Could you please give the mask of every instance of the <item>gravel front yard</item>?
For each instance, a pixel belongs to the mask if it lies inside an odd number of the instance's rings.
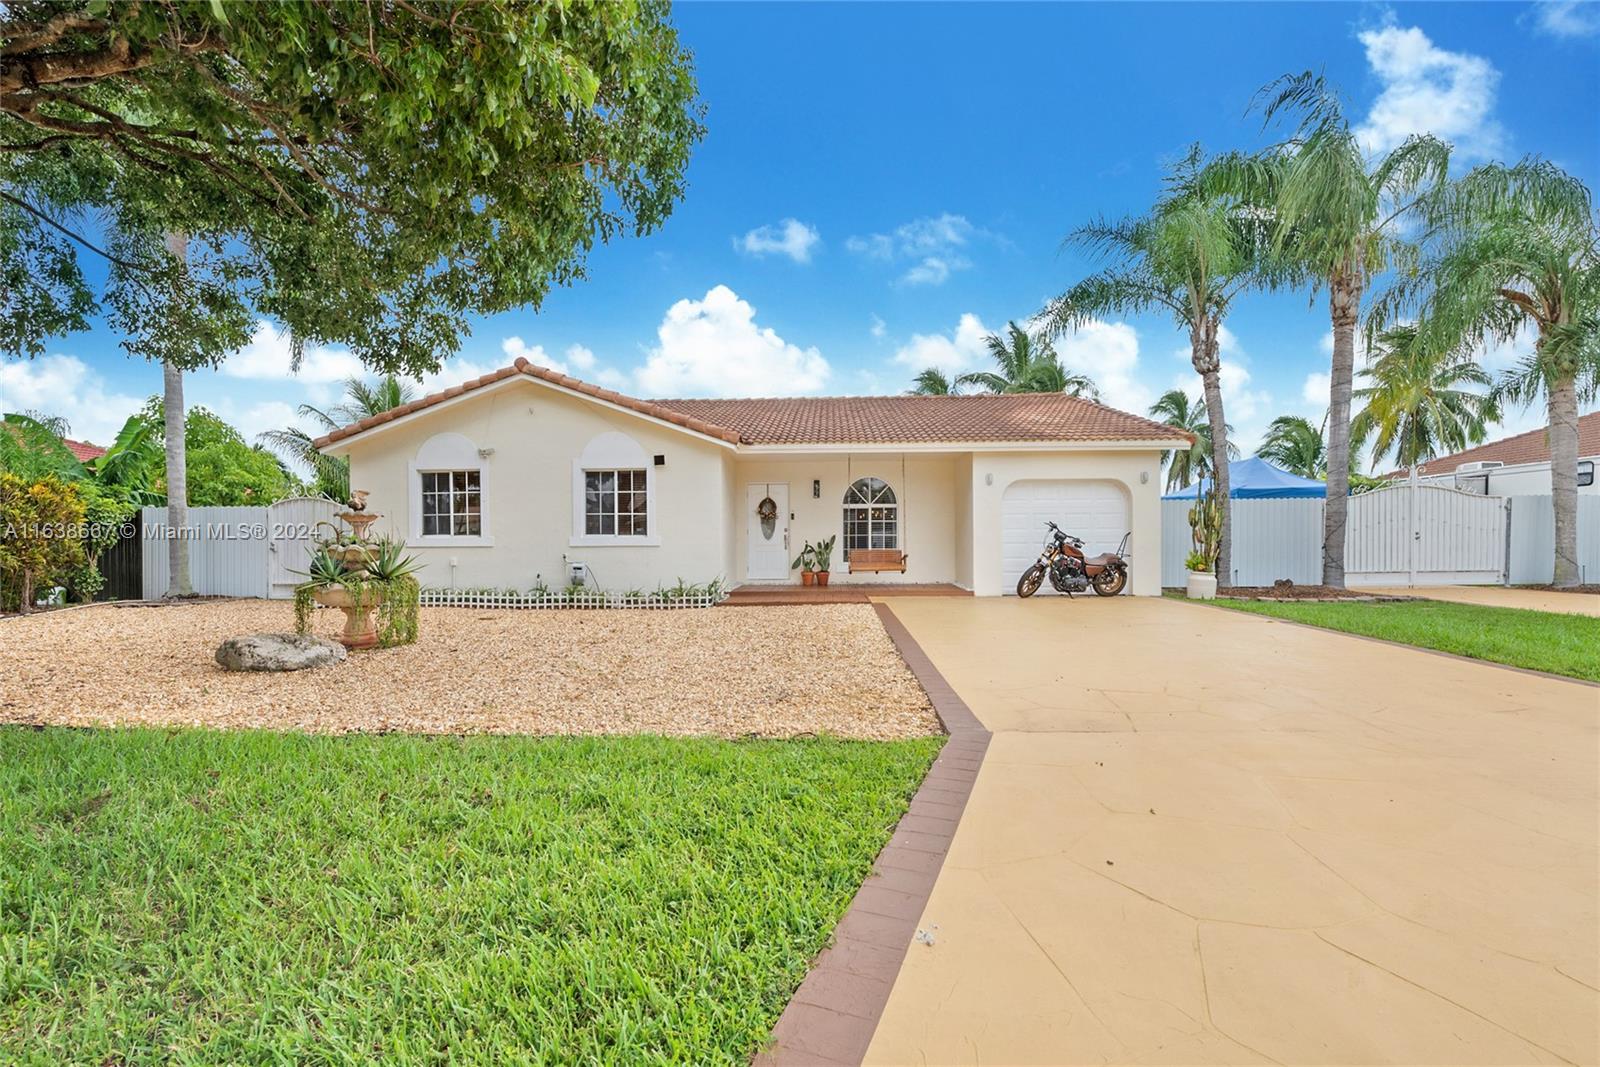
[[[292,606],[286,602],[226,601],[155,607],[103,605],[0,622],[0,723],[94,726],[131,725],[288,729],[325,733],[399,731],[446,733],[611,734],[643,732],[682,735],[790,737],[824,733],[846,738],[898,739],[939,733],[939,725],[925,696],[867,604],[666,611],[496,611],[456,608],[422,609],[420,639],[412,646],[352,654],[346,663],[292,674],[242,674],[223,671],[212,661],[216,646],[231,635],[292,630]],[[317,612],[316,632],[335,635],[343,617],[335,611]]]

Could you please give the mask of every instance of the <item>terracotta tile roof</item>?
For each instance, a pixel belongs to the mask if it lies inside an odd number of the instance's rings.
[[[1464,464],[1476,462],[1498,462],[1508,465],[1549,462],[1551,456],[1546,427],[1542,427],[1531,431],[1481,445],[1461,452],[1427,461],[1421,465],[1425,475],[1451,473]],[[1579,455],[1585,458],[1600,455],[1600,411],[1580,416],[1578,421],[1579,435]],[[1385,475],[1391,478],[1405,477],[1408,472],[1404,469]]]
[[[86,462],[100,457],[106,454],[106,449],[89,443],[63,438],[62,442],[73,455],[81,462]]]
[[[520,373],[732,444],[896,444],[1187,440],[1189,435],[1170,426],[1063,394],[984,395],[953,397],[906,396],[739,399],[679,399],[639,400],[518,359],[513,365],[330,432],[314,442],[321,448]]]
[[[918,444],[952,442],[1055,442],[1186,439],[1187,434],[1166,425],[1065,394],[1016,394],[1012,395],[831,397],[811,398],[656,400],[658,405],[737,430],[746,444]]]
[[[372,428],[502,380],[522,374],[647,415],[696,432],[735,444],[740,442],[735,432],[665,408],[651,402],[636,399],[533,364],[520,356],[513,365],[345,426],[317,439],[313,444],[321,448]]]

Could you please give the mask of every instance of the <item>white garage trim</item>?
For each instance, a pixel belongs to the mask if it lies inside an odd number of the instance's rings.
[[[1036,560],[1048,531],[1045,521],[1054,521],[1062,530],[1085,541],[1084,554],[1090,556],[1115,551],[1124,536],[1131,530],[1129,494],[1120,482],[1108,480],[1050,479],[1017,480],[1006,488],[1002,499],[1000,579],[1003,592],[1012,596],[1021,573]],[[1054,593],[1047,582],[1039,593]]]

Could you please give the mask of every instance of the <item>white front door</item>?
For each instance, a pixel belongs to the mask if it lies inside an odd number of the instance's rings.
[[[752,580],[786,580],[790,572],[788,487],[786,483],[752,483],[747,488],[747,579]]]

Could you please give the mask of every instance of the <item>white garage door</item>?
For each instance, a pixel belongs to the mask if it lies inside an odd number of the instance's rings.
[[[1005,490],[1002,505],[1002,585],[1006,595],[1014,595],[1019,575],[1036,560],[1048,531],[1045,523],[1052,520],[1067,533],[1082,539],[1086,556],[1114,551],[1129,528],[1129,507],[1125,490],[1115,482],[1084,480],[1027,480],[1014,483]],[[1040,589],[1041,594],[1054,592],[1048,582]]]

